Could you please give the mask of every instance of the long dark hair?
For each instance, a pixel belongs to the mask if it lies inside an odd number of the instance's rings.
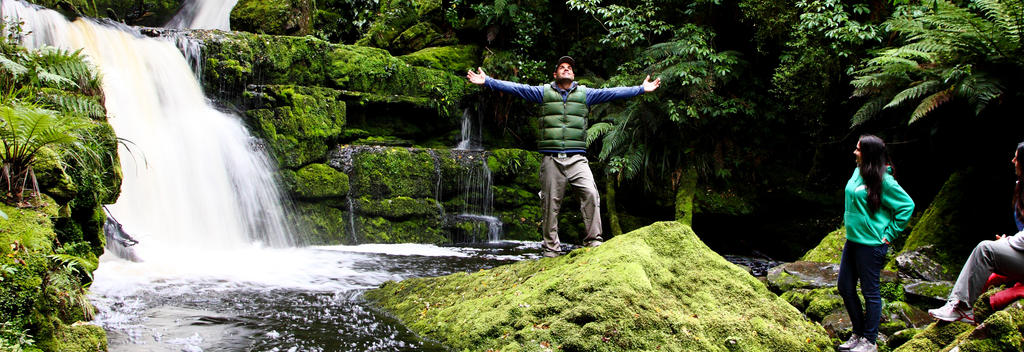
[[[1024,155],[1024,142],[1022,142],[1017,145],[1015,158],[1017,161],[1015,169],[1017,180],[1014,190],[1013,200],[1014,208],[1014,214],[1018,220],[1024,221],[1024,160],[1020,160]]]
[[[859,148],[861,155],[861,160],[858,166],[867,189],[867,199],[870,210],[873,212],[877,211],[881,204],[882,183],[886,170],[888,160],[885,144],[879,137],[872,135],[862,135],[859,140]]]

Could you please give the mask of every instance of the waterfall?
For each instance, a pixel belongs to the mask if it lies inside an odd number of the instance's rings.
[[[470,109],[465,109],[462,117],[461,138],[453,152],[460,154],[459,160],[468,160],[468,172],[461,181],[465,196],[463,212],[455,216],[459,220],[474,222],[478,224],[483,223],[487,225],[488,241],[494,242],[500,240],[502,223],[497,217],[491,215],[493,202],[492,179],[482,144],[482,124],[478,121],[474,124],[474,114],[470,114]]]
[[[197,249],[230,249],[255,243],[274,247],[293,246],[291,226],[285,222],[285,206],[274,176],[274,165],[245,128],[239,117],[216,110],[205,97],[200,85],[183,56],[172,41],[142,37],[139,33],[108,27],[82,17],[71,23],[54,11],[12,0],[3,0],[2,12],[5,19],[23,21],[23,44],[32,48],[48,45],[74,50],[80,49],[100,71],[109,121],[118,137],[128,141],[119,150],[123,179],[120,198],[108,209],[140,243],[134,248],[144,261],[160,255],[178,258]]]
[[[186,0],[181,10],[167,23],[166,27],[170,28],[185,29],[209,29],[230,30],[230,14],[233,8],[236,4],[238,0]]]

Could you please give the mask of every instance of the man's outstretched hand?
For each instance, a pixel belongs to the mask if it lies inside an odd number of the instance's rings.
[[[482,69],[478,67],[478,73],[471,70],[467,71],[467,79],[472,83],[477,85],[481,85],[485,83],[487,76]]]
[[[645,93],[648,93],[653,91],[660,87],[660,77],[653,81],[650,81],[650,75],[648,75],[643,82],[642,85],[643,88]]]

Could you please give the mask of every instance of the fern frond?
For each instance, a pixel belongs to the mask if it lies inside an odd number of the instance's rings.
[[[919,120],[943,104],[951,100],[955,96],[950,89],[946,89],[937,92],[923,99],[922,100],[911,115],[908,125],[913,123]]]
[[[867,102],[855,113],[851,119],[851,127],[857,126],[867,121],[875,116],[882,109],[887,99],[883,96],[879,96],[871,99]]]
[[[16,79],[24,75],[28,70],[26,67],[12,60],[6,56],[0,53],[0,70],[9,74]]]
[[[614,128],[612,124],[605,122],[600,122],[593,125],[587,129],[586,144],[589,147],[594,141],[598,139],[602,136],[606,134]]]
[[[105,109],[95,98],[72,94],[52,93],[41,95],[42,100],[46,105],[59,111],[66,112],[81,116],[89,117],[95,119],[103,119],[106,114]]]
[[[935,80],[929,80],[907,88],[895,95],[890,102],[882,108],[892,108],[900,105],[909,100],[915,100],[923,96],[930,94],[943,85],[942,82]]]

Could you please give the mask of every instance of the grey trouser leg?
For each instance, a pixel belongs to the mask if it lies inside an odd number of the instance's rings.
[[[549,156],[544,156],[541,163],[540,172],[542,207],[544,214],[542,225],[542,233],[544,237],[544,249],[551,251],[560,251],[560,243],[558,235],[558,215],[567,183],[577,188],[581,195],[581,208],[586,228],[587,235],[584,241],[600,239],[602,226],[600,216],[600,198],[593,175],[585,155],[574,155],[566,158],[560,158]]]
[[[992,273],[997,273],[1013,279],[1024,280],[1024,252],[1018,251],[1011,247],[1006,239],[994,241],[988,240],[980,242],[975,248],[966,262],[951,292],[950,297],[966,303],[970,306],[977,300],[986,281]]]

